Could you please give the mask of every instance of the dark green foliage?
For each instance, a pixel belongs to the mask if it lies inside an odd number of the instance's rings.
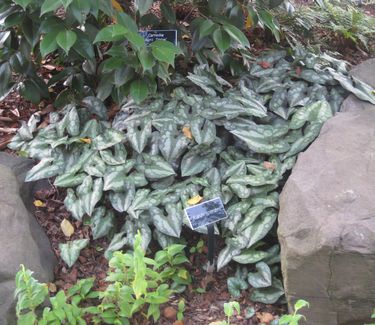
[[[246,3],[228,0],[202,1],[197,8],[201,10],[198,17],[187,27],[181,22],[175,20],[174,1],[163,1],[161,5],[161,17],[157,17],[149,11],[154,0],[135,1],[132,8],[127,7],[124,13],[117,1],[103,0],[88,1],[76,0],[4,0],[0,5],[0,75],[2,82],[0,86],[0,98],[4,98],[12,89],[18,89],[25,98],[37,104],[43,98],[49,98],[51,88],[60,90],[54,105],[61,107],[73,102],[78,104],[85,97],[94,96],[103,101],[109,98],[120,104],[126,102],[129,95],[138,103],[155,93],[161,82],[166,83],[170,81],[170,67],[174,65],[176,55],[185,54],[186,60],[195,59],[200,63],[213,62],[219,65],[229,67],[233,73],[237,73],[239,67],[248,65],[251,58],[248,52],[249,42],[244,34]],[[174,46],[171,42],[159,41],[147,46],[137,30],[147,28],[170,28],[178,30],[179,46]],[[280,35],[278,25],[268,10],[280,4],[274,1],[267,2],[258,0],[256,8],[260,23],[271,30],[277,39]],[[48,80],[44,80],[38,71],[46,58],[59,67],[58,71]],[[186,34],[192,37],[191,46],[194,52],[192,57],[187,44],[181,36]],[[240,56],[232,56],[232,52],[237,52]]]

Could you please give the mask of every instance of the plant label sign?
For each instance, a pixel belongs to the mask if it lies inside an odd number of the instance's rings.
[[[140,35],[144,38],[145,42],[146,45],[150,45],[153,42],[159,40],[165,40],[170,42],[177,46],[177,30],[148,30],[146,31],[139,31]]]
[[[194,230],[201,227],[207,226],[213,224],[218,221],[225,219],[227,216],[222,200],[218,197],[193,206],[185,209],[185,213],[189,221],[191,228]]]

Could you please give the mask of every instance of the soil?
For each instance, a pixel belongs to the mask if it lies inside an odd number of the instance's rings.
[[[0,150],[4,150],[7,146],[11,139],[17,131],[23,121],[27,122],[30,116],[38,110],[37,106],[31,103],[26,101],[16,92],[12,92],[7,98],[0,102]]]

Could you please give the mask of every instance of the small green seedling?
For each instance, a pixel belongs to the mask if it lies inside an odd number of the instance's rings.
[[[194,291],[200,294],[206,293],[206,289],[204,288],[199,287],[194,290]]]
[[[185,310],[185,301],[182,297],[179,301],[178,305],[177,320],[178,320],[182,321],[184,317],[184,314],[183,314]]]
[[[235,301],[230,301],[232,302],[224,303],[224,312],[227,318],[227,320],[211,322],[209,325],[230,325],[230,318],[234,315],[234,311],[236,310],[238,315],[239,313],[240,315],[240,305],[239,303]]]
[[[305,316],[302,315],[297,313],[300,309],[305,307],[309,307],[309,302],[301,299],[297,301],[294,306],[294,313],[292,314],[284,315],[280,318],[279,323],[281,325],[298,325],[300,320],[303,319],[307,320],[306,319]]]
[[[196,246],[191,247],[189,251],[192,254],[197,253],[201,254],[203,251],[204,246],[204,242],[203,240],[199,240]]]
[[[371,314],[371,319],[375,319],[375,310],[374,308],[372,315]],[[372,324],[364,324],[367,325],[375,325],[375,323],[370,323]]]
[[[230,319],[233,315],[235,310],[237,311],[237,314],[240,314],[240,305],[238,302],[234,301],[226,303],[224,303],[224,312],[227,318],[227,320],[222,322],[221,324],[224,325],[230,325]]]

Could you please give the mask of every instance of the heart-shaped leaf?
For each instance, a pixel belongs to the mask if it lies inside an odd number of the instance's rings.
[[[249,273],[248,276],[248,280],[250,285],[255,288],[263,288],[271,286],[272,282],[272,276],[271,271],[269,267],[266,263],[262,262],[260,262],[256,264],[257,273]]]
[[[57,43],[65,52],[68,56],[69,49],[70,50],[77,40],[77,36],[75,32],[69,30],[65,30],[58,33],[56,39]]]
[[[93,238],[95,240],[102,237],[106,236],[113,228],[114,224],[114,214],[111,210],[107,212],[105,208],[103,207],[98,207],[100,208],[95,209],[92,215],[90,224],[92,232]]]
[[[65,244],[59,244],[60,254],[61,257],[66,264],[70,267],[72,267],[78,258],[81,250],[87,246],[89,242],[89,239],[81,239],[77,240],[71,241]]]
[[[248,285],[246,281],[240,278],[236,277],[229,277],[227,280],[228,290],[230,294],[234,297],[238,297],[241,295],[241,291],[244,290],[248,289]]]

